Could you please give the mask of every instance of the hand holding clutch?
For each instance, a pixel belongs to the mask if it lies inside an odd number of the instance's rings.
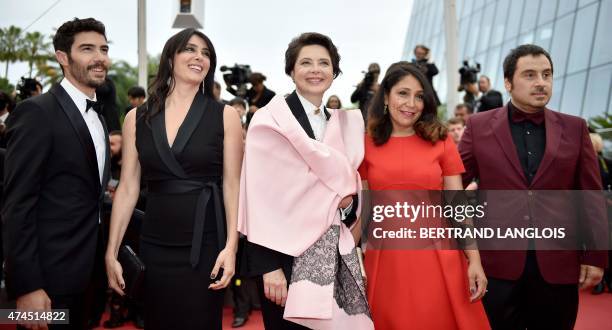
[[[125,288],[125,283],[122,275],[123,271],[121,265],[114,256],[111,257],[107,255],[105,259],[108,282],[108,286],[114,291],[123,296],[125,295],[123,288]]]
[[[131,297],[135,296],[144,278],[145,265],[128,245],[123,245],[119,250],[117,259],[109,259],[107,256],[107,273],[110,287],[115,291],[121,295],[127,295]]]

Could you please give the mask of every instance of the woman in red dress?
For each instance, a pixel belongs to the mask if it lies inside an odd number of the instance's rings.
[[[447,137],[447,131],[438,119],[432,87],[417,67],[407,62],[397,62],[389,68],[369,109],[368,130],[365,140],[365,157],[360,169],[360,174],[371,190],[462,190],[461,174],[464,168],[453,139]],[[490,329],[489,323],[480,300],[485,295],[487,282],[477,250],[371,249],[366,251],[365,265],[368,281],[367,294],[376,329],[444,329]]]

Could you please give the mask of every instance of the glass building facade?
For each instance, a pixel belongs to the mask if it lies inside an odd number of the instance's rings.
[[[467,59],[481,63],[481,73],[490,77],[494,89],[499,90],[507,101],[509,96],[504,90],[502,64],[504,59],[511,49],[521,44],[530,43],[536,44],[547,50],[552,56],[554,68],[553,95],[548,106],[552,109],[582,117],[586,119],[612,112],[612,0],[456,0],[456,12],[459,30],[458,41],[459,60]],[[416,44],[423,44],[431,48],[431,58],[441,71],[434,79],[434,85],[443,103],[448,92],[455,92],[457,86],[448,86],[446,79],[445,38],[443,12],[444,0],[415,0],[404,47],[403,60],[413,59],[413,49]]]

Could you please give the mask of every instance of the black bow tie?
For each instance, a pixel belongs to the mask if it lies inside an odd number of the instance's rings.
[[[94,101],[87,99],[86,102],[86,113],[87,111],[88,113],[89,109],[93,109],[96,113],[100,114],[101,112],[101,103],[96,101]]]

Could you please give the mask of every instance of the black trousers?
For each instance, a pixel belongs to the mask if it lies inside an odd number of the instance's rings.
[[[485,310],[493,330],[512,330],[523,329],[536,330],[541,329],[570,330],[574,328],[578,310],[578,284],[563,285],[547,283],[541,276],[534,251],[528,251],[526,265],[523,274],[520,279],[514,281],[489,278],[488,287],[488,292],[483,299]]]
[[[104,256],[107,243],[105,239],[106,235],[102,228],[100,228],[99,232],[93,272],[92,277],[85,293],[84,310],[87,323],[98,327],[106,307],[107,299],[108,282],[106,273],[106,269],[104,261]]]
[[[250,296],[249,283],[250,285],[253,280],[245,277],[239,277],[235,276],[232,280],[231,285],[232,294],[234,306],[233,313],[234,311],[234,317],[241,317],[245,318],[249,316],[252,308],[252,304]],[[238,282],[241,285],[237,285]]]
[[[283,319],[284,308],[278,305],[265,297],[263,283],[263,276],[257,276],[256,281],[261,304],[261,308],[265,329],[270,330],[292,330],[309,329],[298,324]],[[287,279],[288,283],[289,279]]]
[[[246,240],[245,236],[241,236],[238,242],[238,248],[236,256],[236,273],[232,279],[230,286],[232,294],[234,308],[233,310],[235,319],[236,318],[240,317],[247,318],[251,311],[253,303],[251,301],[251,297],[250,292],[251,286],[255,287],[253,279],[243,275],[246,274],[246,255],[245,250]]]

